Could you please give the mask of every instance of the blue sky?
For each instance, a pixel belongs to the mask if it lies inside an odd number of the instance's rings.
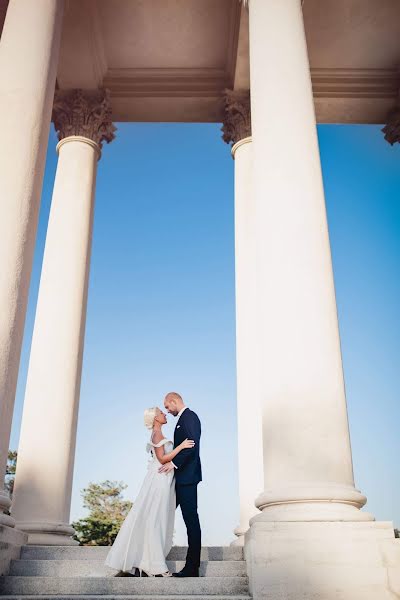
[[[219,124],[131,124],[119,124],[116,140],[104,149],[98,172],[92,260],[71,519],[84,515],[79,491],[90,481],[122,480],[129,485],[124,495],[134,500],[146,470],[145,446],[148,435],[142,424],[143,408],[159,404],[167,391],[177,390],[201,417],[203,426],[202,453],[205,480],[198,491],[204,544],[228,544],[238,520],[235,371],[233,166],[228,146],[220,140]],[[377,126],[325,126],[318,127],[322,160],[341,335],[356,484],[368,498],[368,509],[378,520],[392,520],[400,527],[399,433],[400,347],[400,147],[389,147]],[[38,284],[56,164],[56,137],[52,130],[50,140],[11,443],[11,448],[17,448]],[[175,542],[184,543],[184,527],[178,514]],[[172,417],[165,433],[173,434]]]

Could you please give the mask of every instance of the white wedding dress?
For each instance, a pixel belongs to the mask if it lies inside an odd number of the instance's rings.
[[[154,448],[165,445],[165,455],[173,451],[173,442],[163,438],[157,445],[150,442],[147,446],[147,451],[151,453],[148,470],[138,495],[121,528],[107,556],[105,563],[109,567],[123,571],[131,571],[137,567],[150,575],[165,573],[168,569],[165,560],[172,546],[176,503],[174,471],[166,474],[157,472],[161,465],[156,456]]]

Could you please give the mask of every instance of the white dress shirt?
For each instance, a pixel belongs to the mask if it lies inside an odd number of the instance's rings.
[[[179,411],[179,412],[177,416],[178,420],[179,420],[179,419],[182,414],[186,409],[187,408],[189,407],[185,406]],[[175,462],[171,461],[173,466],[174,466],[175,469],[177,469],[177,466],[173,463]]]
[[[189,407],[185,406],[179,411],[179,412],[177,416],[178,420],[179,420],[179,419],[182,414],[186,409],[187,408]]]

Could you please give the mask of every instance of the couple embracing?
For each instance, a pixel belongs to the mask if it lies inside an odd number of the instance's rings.
[[[107,556],[105,565],[118,570],[117,576],[198,577],[199,573],[201,546],[201,532],[197,508],[197,485],[202,479],[200,452],[201,425],[198,416],[185,405],[181,396],[174,392],[166,394],[164,405],[167,412],[178,418],[174,434],[173,442],[164,437],[162,427],[167,421],[165,413],[157,407],[146,410],[144,416],[145,425],[152,433],[146,450],[151,454],[148,470],[137,498],[126,518]],[[174,528],[175,510],[180,505],[187,531],[188,541],[188,549],[185,566],[180,572],[170,574],[166,564],[166,558],[171,548]]]

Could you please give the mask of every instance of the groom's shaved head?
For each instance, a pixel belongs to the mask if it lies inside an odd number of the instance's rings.
[[[174,392],[169,392],[165,397],[165,399],[173,400],[183,402],[183,400],[181,396],[178,393]]]
[[[165,397],[164,401],[164,405],[168,412],[176,417],[180,411],[184,407],[184,403],[182,397],[178,393],[174,392],[169,392]]]

